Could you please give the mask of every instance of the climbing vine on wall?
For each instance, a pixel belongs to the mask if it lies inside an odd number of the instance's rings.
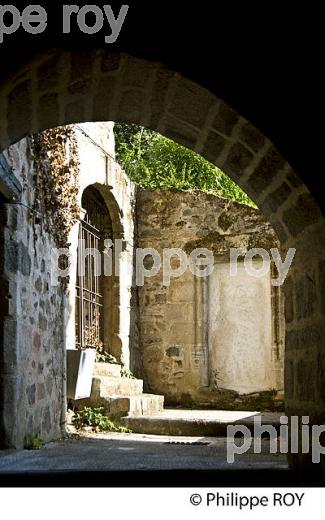
[[[67,247],[67,238],[72,227],[79,218],[80,210],[77,199],[79,184],[79,162],[76,137],[72,126],[64,126],[49,130],[33,136],[33,156],[36,174],[35,183],[35,198],[34,203],[35,209],[42,217],[42,225],[53,237],[58,247]]]

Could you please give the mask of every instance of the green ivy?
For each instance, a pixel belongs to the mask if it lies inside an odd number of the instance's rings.
[[[121,365],[121,377],[132,379],[136,379],[134,375],[129,369],[125,368],[125,364],[121,361],[118,361],[118,359],[104,350],[99,348],[96,352],[96,362],[100,362],[112,364]]]
[[[130,379],[136,379],[133,373],[129,369],[125,368],[124,364],[122,364],[121,371],[121,377],[122,377]]]
[[[102,349],[98,349],[96,352],[96,362],[101,362],[119,365],[120,364],[116,357],[115,357],[104,350]]]

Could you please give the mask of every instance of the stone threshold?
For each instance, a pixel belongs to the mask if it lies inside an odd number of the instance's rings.
[[[152,416],[131,417],[133,416],[124,417],[120,420],[121,424],[131,429],[134,433],[155,435],[217,437],[227,437],[227,426],[231,426],[241,425],[247,427],[252,435],[254,432],[254,426],[255,422],[260,420],[262,425],[267,425],[274,426],[279,433],[281,413],[275,412],[276,413],[249,411],[245,412],[241,411],[199,410],[165,409],[164,411]]]

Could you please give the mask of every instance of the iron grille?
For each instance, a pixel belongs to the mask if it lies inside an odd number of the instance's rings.
[[[100,252],[100,248],[102,240],[101,231],[91,223],[88,212],[79,226],[79,242],[77,264],[76,305],[76,344],[78,348],[101,348],[102,344],[101,312],[103,304],[101,276],[99,262],[93,255],[89,254],[85,257],[86,250],[90,250]]]

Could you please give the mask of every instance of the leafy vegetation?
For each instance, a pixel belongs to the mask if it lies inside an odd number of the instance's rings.
[[[98,408],[84,407],[83,410],[75,412],[73,416],[72,421],[76,428],[77,429],[81,429],[85,427],[90,427],[96,432],[108,431],[112,432],[123,433],[132,433],[132,431],[125,427],[117,425],[106,416],[103,413],[104,408]]]
[[[73,126],[68,125],[48,130],[32,136],[33,156],[35,167],[35,194],[33,208],[37,217],[35,221],[51,234],[59,247],[63,248],[67,247],[69,233],[74,224],[80,219],[80,209],[77,198],[79,187],[79,171],[78,148]]]
[[[101,348],[97,350],[96,351],[96,362],[101,362],[119,365],[120,364],[116,357],[115,357],[107,352],[102,348]]]
[[[45,444],[43,440],[37,435],[32,434],[28,434],[25,436],[24,443],[24,448],[27,450],[38,450],[43,448]]]
[[[116,154],[117,160],[125,170],[131,180],[143,188],[182,191],[192,190],[196,189],[224,197],[245,204],[256,207],[243,190],[219,169],[194,152],[155,132],[136,125],[124,124],[115,124]]]
[[[136,379],[133,373],[129,369],[125,368],[124,364],[122,364],[121,371],[121,377],[122,377],[130,379]]]
[[[118,365],[121,365],[121,377],[127,378],[130,379],[135,379],[134,375],[129,369],[125,368],[125,364],[121,361],[118,361],[118,359],[104,350],[105,349],[101,348],[96,350],[96,362],[101,362]]]

